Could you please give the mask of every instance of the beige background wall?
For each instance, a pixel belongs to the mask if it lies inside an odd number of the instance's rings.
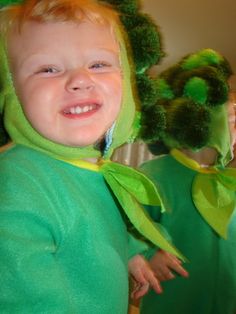
[[[156,67],[155,71],[160,71],[176,61],[184,55],[202,48],[212,48],[223,54],[229,61],[236,73],[236,0],[199,0],[195,1],[191,0],[143,0],[143,10],[151,15],[159,26],[162,34],[164,46],[167,55],[163,60],[161,64]]]

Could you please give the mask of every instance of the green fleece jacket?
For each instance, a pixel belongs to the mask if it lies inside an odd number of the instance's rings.
[[[127,271],[129,235],[122,217],[101,173],[79,168],[59,160],[54,159],[42,153],[20,145],[16,146],[0,154],[0,255],[0,313],[30,313],[45,313],[52,314],[56,313],[85,314],[122,314],[127,313],[128,278]],[[135,242],[132,238],[132,254],[137,253]]]

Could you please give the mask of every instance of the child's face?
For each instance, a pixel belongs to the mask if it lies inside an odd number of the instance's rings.
[[[29,22],[25,24],[20,34],[16,33],[10,35],[8,44],[9,60],[17,95],[22,105],[25,115],[35,129],[46,138],[58,143],[70,146],[86,146],[94,143],[101,138],[116,119],[120,110],[122,94],[122,84],[118,45],[108,26],[96,25],[88,21],[79,24],[64,22],[54,23],[50,22],[42,24],[34,22]]]

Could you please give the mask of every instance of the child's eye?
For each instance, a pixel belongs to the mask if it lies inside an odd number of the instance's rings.
[[[60,71],[56,68],[51,66],[48,66],[40,68],[37,72],[36,70],[36,74],[44,73],[49,74],[54,74],[59,72]]]
[[[108,63],[103,61],[98,61],[96,62],[95,62],[91,65],[88,67],[91,69],[100,69],[108,67],[111,67],[111,64]]]

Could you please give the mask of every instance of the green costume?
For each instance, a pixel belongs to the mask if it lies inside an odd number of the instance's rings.
[[[161,133],[147,134],[146,139],[149,143],[150,150],[156,155],[162,155],[155,159],[145,163],[141,167],[145,174],[154,180],[163,201],[163,206],[149,207],[149,212],[154,219],[165,227],[173,242],[190,261],[183,266],[190,273],[188,278],[177,277],[162,283],[164,292],[160,297],[151,291],[142,299],[141,314],[234,314],[236,310],[236,215],[235,211],[236,203],[235,193],[236,189],[236,170],[225,167],[232,158],[232,150],[226,105],[228,94],[227,80],[231,73],[230,67],[221,55],[208,48],[185,57],[176,65],[161,73],[157,81],[159,86],[159,98],[156,105],[164,108],[166,125]],[[178,149],[183,149],[195,153],[206,147],[214,148],[219,154],[214,166],[201,166],[194,160],[189,158]],[[154,248],[147,253],[151,257],[155,252]],[[153,122],[151,121],[149,126],[150,130]],[[150,107],[150,112],[155,108]]]
[[[21,145],[17,145],[0,155],[0,193],[1,197],[0,228],[1,232],[0,243],[1,252],[0,267],[1,278],[0,295],[0,313],[126,313],[127,309],[128,277],[127,271],[128,249],[128,234],[122,217],[101,173],[73,166],[60,160],[56,160],[44,154]],[[141,248],[139,244],[135,251],[132,245],[132,254],[139,252]]]
[[[81,148],[64,146],[44,138],[28,123],[16,96],[9,71],[3,36],[0,45],[0,109],[4,122],[2,142],[9,136],[12,143],[4,148],[0,156],[0,274],[1,281],[0,296],[0,313],[83,313],[122,314],[127,312],[128,294],[128,259],[147,248],[146,244],[137,240],[127,232],[127,219],[145,236],[155,244],[181,257],[180,253],[165,239],[143,210],[140,204],[160,204],[160,198],[153,183],[142,174],[128,167],[113,163],[109,159],[115,148],[136,138],[139,127],[139,102],[134,98],[135,92],[131,61],[127,56],[127,48],[123,38],[123,30],[115,29],[119,41],[123,79],[123,93],[121,110],[116,121],[105,137],[105,149],[100,149],[95,145]],[[87,163],[82,160],[90,157],[100,159],[97,165]],[[142,23],[148,23],[146,16]],[[136,7],[132,9],[136,15]],[[140,71],[144,74],[146,68]]]
[[[149,211],[153,218],[164,226],[170,235],[174,243],[189,260],[189,262],[184,264],[185,269],[189,272],[189,278],[176,277],[172,280],[161,283],[164,291],[162,295],[158,295],[150,291],[148,295],[143,298],[141,309],[141,314],[162,314],[166,313],[181,314],[231,314],[235,313],[236,307],[236,257],[235,249],[236,245],[236,216],[234,212],[228,227],[228,235],[226,240],[220,237],[204,219],[194,204],[192,196],[192,187],[199,173],[195,170],[188,167],[169,154],[144,163],[141,169],[154,180],[164,201],[165,207],[169,209],[169,212],[162,213],[160,207],[152,207]],[[209,175],[206,172],[202,177]]]

